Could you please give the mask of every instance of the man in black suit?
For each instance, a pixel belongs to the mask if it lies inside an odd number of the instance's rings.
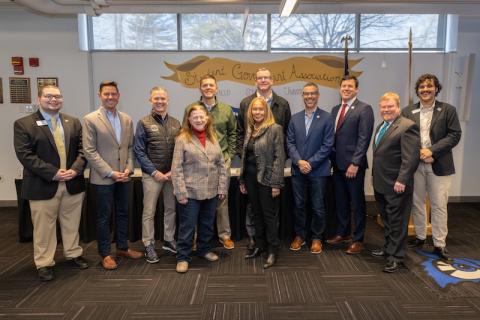
[[[418,151],[420,147],[419,129],[415,122],[400,116],[399,97],[396,93],[387,92],[380,99],[380,112],[383,122],[376,128],[373,149],[373,164],[372,173],[375,198],[380,207],[381,216],[384,226],[385,244],[383,250],[372,250],[372,255],[386,258],[386,263],[383,272],[394,272],[404,267],[403,260],[405,253],[405,241],[407,236],[409,215],[412,205],[413,183],[413,176],[419,164]]]
[[[427,218],[425,203],[427,193],[429,198],[431,211],[432,235],[434,246],[433,252],[446,261],[451,261],[446,248],[446,239],[448,231],[447,223],[448,211],[447,213],[448,195],[451,183],[451,175],[455,173],[452,150],[458,143],[461,137],[461,128],[455,107],[449,104],[435,100],[442,87],[437,77],[431,74],[424,74],[417,79],[415,89],[420,101],[403,109],[402,116],[411,119],[420,127],[421,147],[419,154],[420,158],[420,164],[414,176],[414,189],[412,214],[415,228],[416,238],[408,242],[410,247],[421,247],[425,243]]]
[[[86,163],[82,149],[82,134],[80,120],[59,112],[63,105],[63,97],[58,87],[54,86],[45,86],[39,90],[38,101],[40,107],[38,111],[30,115],[17,120],[14,124],[14,145],[17,157],[24,167],[21,197],[29,200],[33,225],[34,260],[41,281],[48,281],[54,279],[53,266],[55,265],[54,256],[57,244],[56,233],[56,223],[58,218],[61,227],[64,256],[75,266],[82,269],[88,268],[88,264],[82,256],[83,251],[79,244],[79,227],[81,211],[85,188],[83,173]]]
[[[334,237],[326,241],[330,244],[338,244],[352,240],[352,242],[346,250],[347,254],[356,254],[361,252],[363,244],[366,222],[366,209],[364,187],[365,172],[368,167],[366,154],[369,147],[374,125],[374,114],[371,106],[357,99],[359,80],[354,76],[349,75],[343,77],[340,84],[341,103],[332,109],[332,116],[335,123],[335,142],[331,157],[333,165],[333,176],[335,196],[337,228]],[[352,214],[354,225],[352,229],[351,225]]]

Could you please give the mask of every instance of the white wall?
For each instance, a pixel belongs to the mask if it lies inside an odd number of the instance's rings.
[[[32,93],[36,91],[36,77],[57,76],[65,98],[64,111],[77,117],[81,117],[96,107],[90,105],[90,81],[92,77],[94,88],[104,78],[118,81],[121,93],[121,100],[119,108],[131,114],[135,122],[150,110],[147,101],[149,89],[157,84],[166,87],[171,96],[170,113],[180,119],[185,106],[199,97],[198,90],[183,88],[177,83],[160,78],[171,73],[162,62],[181,63],[197,55],[193,53],[158,53],[152,52],[92,53],[93,74],[89,73],[89,54],[78,51],[77,26],[75,17],[65,18],[50,18],[17,11],[0,12],[0,76],[3,80],[4,104],[0,104],[0,127],[3,133],[0,139],[0,176],[0,201],[15,200],[14,179],[21,175],[21,166],[14,155],[12,122],[25,114],[19,113],[20,105],[9,104],[8,89],[8,77],[13,76],[13,72],[10,62],[10,56],[23,56],[28,65],[28,57],[34,56],[40,58],[40,68],[25,67],[26,75],[32,79]],[[370,103],[374,106],[378,120],[376,106],[378,98],[385,91],[397,91],[403,99],[402,104],[406,104],[407,62],[407,55],[390,53],[373,53],[350,56],[365,59],[353,69],[365,71],[360,78],[360,99]],[[471,111],[471,120],[467,123],[462,123],[464,134],[459,146],[455,150],[455,158],[458,173],[454,176],[451,196],[480,196],[480,191],[476,184],[480,177],[475,164],[480,161],[479,143],[480,128],[477,124],[480,119],[480,112],[475,104]],[[420,73],[431,72],[442,78],[446,55],[419,53],[414,55],[414,80]],[[252,92],[253,82],[251,87],[227,81],[219,83],[221,91],[218,98],[237,107],[242,97]],[[237,53],[201,53],[212,57],[219,56],[245,61],[271,61],[290,57],[286,54]],[[293,92],[302,87],[303,83],[295,82],[282,87],[275,87],[276,91],[291,103],[293,112],[300,110],[302,105],[301,98]],[[466,32],[460,34],[459,49],[461,53],[480,52],[480,34]],[[338,100],[337,90],[321,87],[320,106],[329,111]],[[474,79],[476,88],[480,88],[480,59],[478,56]],[[480,99],[480,93],[476,91],[472,100],[474,103]],[[373,194],[371,184],[367,182],[367,194]],[[440,100],[448,101],[447,97],[441,95]],[[382,68],[382,61],[386,61],[386,68]]]

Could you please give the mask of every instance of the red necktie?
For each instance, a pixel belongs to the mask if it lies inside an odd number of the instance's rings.
[[[345,117],[346,110],[348,106],[345,102],[343,105],[342,103],[342,109],[341,107],[340,115],[337,122],[336,129],[337,130],[343,122]]]

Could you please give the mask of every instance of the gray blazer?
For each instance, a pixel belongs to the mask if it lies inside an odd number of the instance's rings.
[[[406,185],[406,192],[412,192],[413,188],[413,176],[419,164],[419,158],[420,140],[419,127],[412,121],[399,115],[390,126],[377,146],[375,143],[375,138],[382,124],[378,125],[375,131],[373,142],[373,166],[372,170],[374,191],[384,194],[394,194],[394,185],[396,181]]]
[[[172,181],[174,189],[174,193],[177,199],[191,198],[197,200],[202,200],[214,198],[219,194],[227,194],[227,174],[223,155],[220,146],[218,142],[212,143],[207,138],[205,148],[195,135],[189,142],[184,135],[179,135],[175,142],[171,172],[172,172]]]
[[[260,132],[255,141],[255,154],[257,161],[257,182],[263,185],[275,188],[282,188],[284,185],[284,174],[285,156],[283,127],[277,124],[273,124],[273,125]],[[244,173],[245,169],[245,157],[247,145],[253,132],[248,127],[243,146],[241,170],[239,180],[244,183],[245,181]]]
[[[133,173],[134,168],[133,151],[133,124],[131,118],[126,114],[117,110],[121,125],[121,140],[118,144],[113,127],[107,117],[105,108],[101,107],[95,111],[86,115],[83,120],[83,145],[85,157],[90,165],[90,183],[102,185],[109,185],[115,182],[113,179],[107,176],[113,171],[123,172],[127,168]]]

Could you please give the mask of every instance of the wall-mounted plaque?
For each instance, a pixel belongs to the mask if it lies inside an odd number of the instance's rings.
[[[42,78],[37,78],[37,89],[39,93],[40,91],[40,89],[45,86],[50,85],[57,86],[58,88],[58,78],[56,77],[40,77]]]
[[[2,78],[0,78],[0,103],[3,103],[3,91]]]
[[[31,97],[30,78],[11,77],[9,78],[10,92],[10,103],[24,103],[31,104]]]

